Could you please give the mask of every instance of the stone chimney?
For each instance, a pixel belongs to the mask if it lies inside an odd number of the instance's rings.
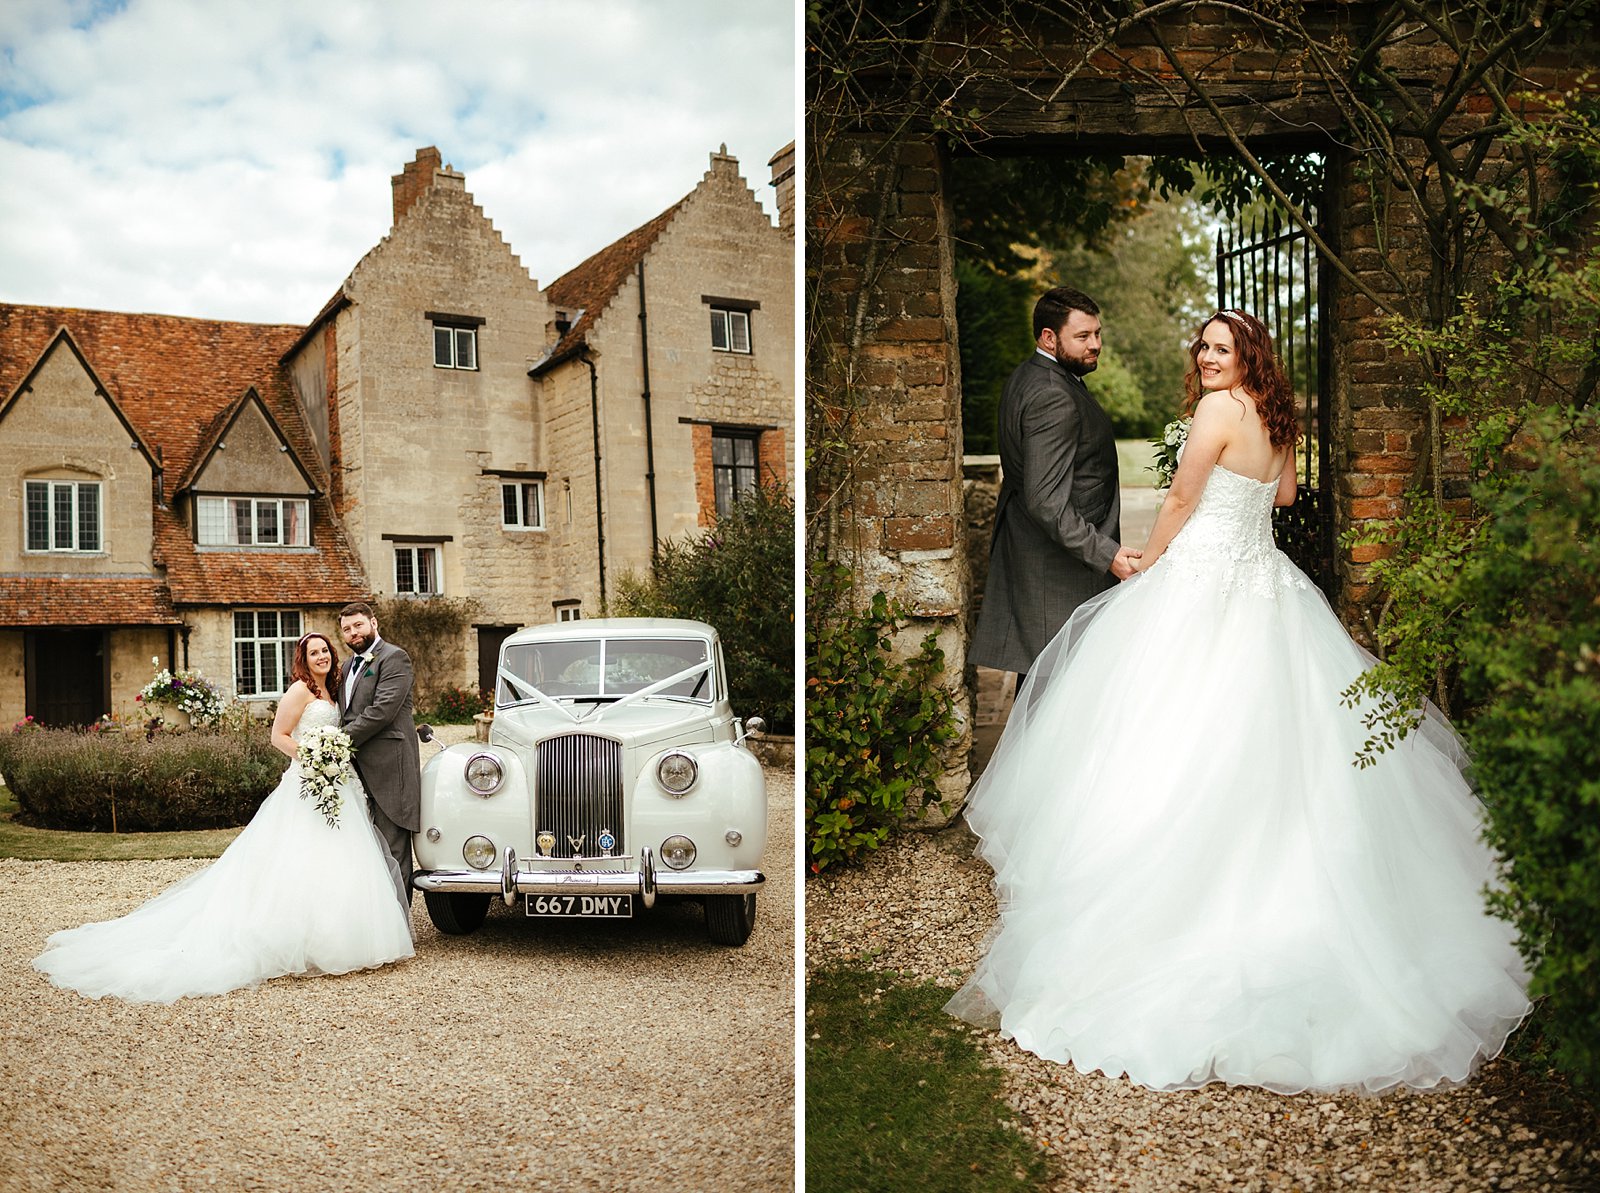
[[[393,200],[393,221],[397,226],[403,216],[433,183],[435,174],[442,167],[442,159],[439,149],[430,146],[418,150],[415,160],[405,165],[402,172],[391,177]]]
[[[795,141],[791,141],[770,159],[771,183],[774,189],[779,213],[779,226],[793,239],[794,231]]]

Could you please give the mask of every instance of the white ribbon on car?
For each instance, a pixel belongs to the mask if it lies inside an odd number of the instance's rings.
[[[686,669],[624,696],[613,703],[602,706],[595,716],[596,721],[602,719],[607,712],[612,711],[632,701],[645,698],[702,673],[709,671],[712,665],[711,659],[707,659]]]
[[[567,707],[503,667],[498,670],[498,677],[509,685],[512,690],[526,699],[531,699],[549,706],[559,711],[575,724],[581,719]]]

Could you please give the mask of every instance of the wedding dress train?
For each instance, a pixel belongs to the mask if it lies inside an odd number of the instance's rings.
[[[397,868],[370,820],[361,783],[353,779],[344,785],[335,828],[309,800],[300,797],[300,766],[292,760],[281,780],[244,829],[213,864],[173,885],[124,917],[54,933],[33,964],[56,984],[96,998],[109,995],[136,1002],[170,1003],[183,996],[217,994],[287,974],[333,974],[374,967],[414,955],[409,915],[396,898]],[[339,723],[338,709],[327,701],[311,702],[291,735],[297,742],[303,729]]]
[[[1367,735],[1358,711],[1341,706],[1340,694],[1373,660],[1350,638],[1318,591],[1272,544],[1270,518],[1276,487],[1216,466],[1188,523],[1149,571],[1081,607],[1029,672],[996,753],[973,791],[966,815],[994,872],[1002,917],[979,968],[947,1006],[954,1015],[998,1029],[1038,1056],[1167,1090],[1219,1081],[1281,1090],[1418,1087],[1463,1081],[1527,1014],[1526,975],[1511,926],[1486,913],[1482,890],[1495,879],[1495,859],[1479,838],[1480,807],[1462,775],[1466,757],[1448,724],[1432,709],[1421,728],[1365,770],[1352,764]]]

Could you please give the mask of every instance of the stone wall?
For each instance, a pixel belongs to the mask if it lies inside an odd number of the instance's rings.
[[[654,456],[656,532],[660,540],[684,537],[703,526],[704,494],[697,459],[698,425],[712,423],[760,430],[763,464],[791,489],[794,466],[792,437],[784,433],[792,424],[794,396],[794,248],[792,240],[769,221],[741,176],[735,158],[713,153],[710,169],[643,257],[650,395],[650,447]],[[638,273],[625,280],[593,326],[588,337],[599,369],[606,484],[607,575],[648,573],[651,561],[651,527],[644,403],[644,347],[640,337]],[[752,351],[748,355],[712,349],[708,297],[758,304],[750,313]],[[551,371],[567,388],[588,380],[586,368],[576,360]]]
[[[63,575],[154,575],[151,553],[153,473],[148,459],[131,442],[130,433],[104,397],[97,393],[94,380],[65,341],[56,340],[31,383],[6,412],[0,448],[0,487],[10,516],[0,517],[0,573],[23,573],[25,480],[97,481],[101,484],[102,551],[85,553],[51,552],[48,570]],[[31,568],[41,557],[33,554]]]
[[[537,384],[528,377],[550,315],[539,288],[465,189],[464,175],[414,162],[396,189],[397,222],[391,233],[358,264],[345,286],[352,304],[333,316],[336,417],[330,417],[331,451],[342,479],[341,512],[376,592],[390,595],[394,586],[395,535],[441,543],[443,595],[475,599],[484,622],[521,625],[548,620],[556,586],[550,565],[551,541],[562,529],[504,531],[498,473],[548,472]],[[433,359],[433,313],[478,318],[476,369],[436,368]],[[324,344],[313,338],[300,355],[324,355]]]

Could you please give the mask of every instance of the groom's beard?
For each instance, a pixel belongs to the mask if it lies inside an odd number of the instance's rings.
[[[1098,361],[1096,357],[1088,360],[1066,356],[1059,346],[1054,356],[1071,374],[1082,377],[1096,370]]]
[[[355,654],[364,654],[371,648],[376,639],[376,635],[364,637],[353,643],[349,644]]]

